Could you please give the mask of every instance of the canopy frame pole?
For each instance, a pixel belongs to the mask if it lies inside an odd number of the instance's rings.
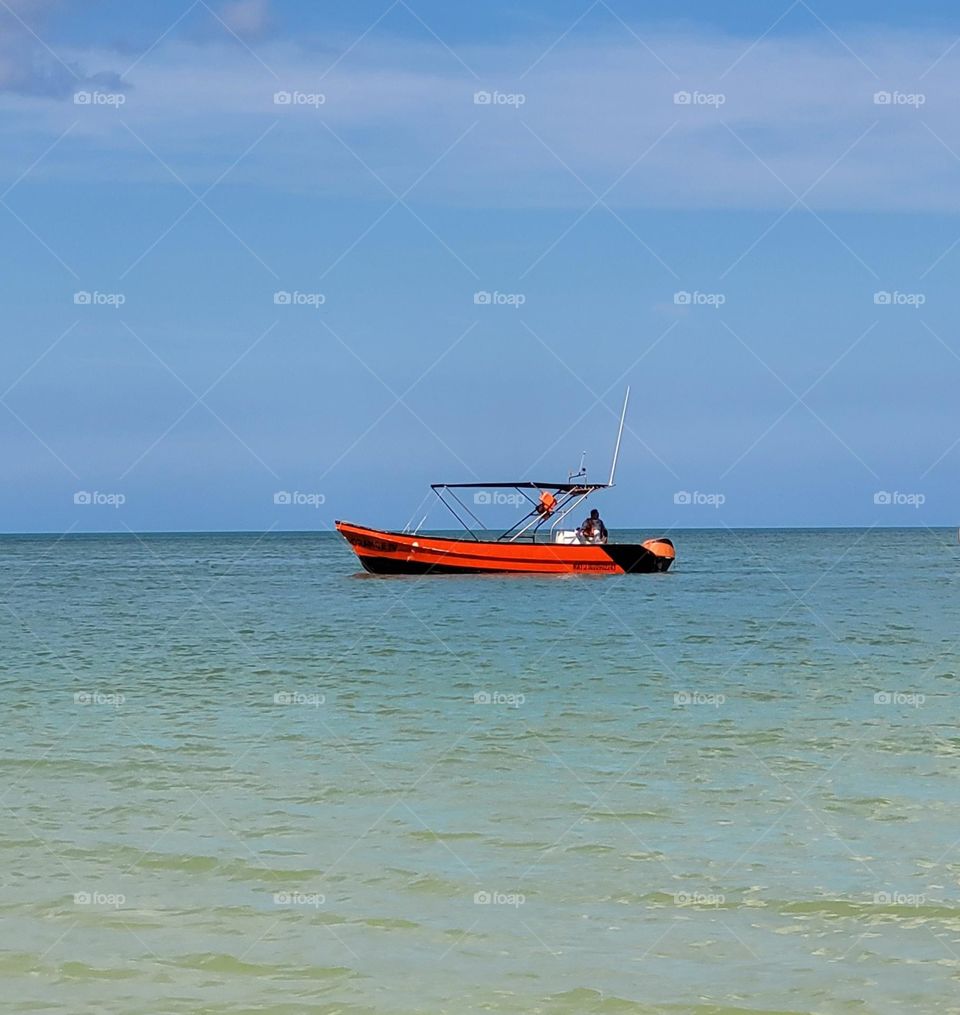
[[[479,537],[463,519],[458,513],[444,498],[441,492],[442,487],[433,486],[432,488],[440,501],[447,510],[453,515],[463,528],[476,541],[481,541]],[[455,495],[451,494],[454,498],[481,526],[481,528],[485,528],[460,501]]]
[[[431,488],[446,509],[475,541],[485,541],[464,519],[454,506],[444,497],[447,493],[466,514],[485,532],[491,531],[454,491],[458,489],[513,488],[534,508],[497,537],[496,541],[516,541],[529,532],[528,538],[536,543],[539,530],[549,521],[548,530],[552,535],[558,524],[565,519],[576,506],[596,491],[609,488],[607,483],[541,483],[522,481],[515,483],[481,483],[431,484]],[[527,490],[534,490],[541,494],[553,491],[555,502],[553,509],[548,513],[538,510],[541,502],[534,500]],[[621,416],[621,430],[624,421]]]
[[[504,540],[513,530],[526,521],[527,523],[512,536],[509,541],[515,541],[531,528],[533,529],[533,540],[536,541],[536,535],[541,526],[550,518],[554,518],[549,531],[552,532],[556,524],[566,516],[578,502],[588,496],[590,492],[582,492],[576,489],[566,491],[556,490],[557,504],[554,510],[548,515],[538,514],[535,509],[500,536],[499,540]],[[576,501],[572,505],[571,501]]]
[[[556,528],[558,524],[562,521],[581,503],[589,496],[589,491],[575,496],[571,493],[570,503],[558,515],[551,526],[551,534]]]

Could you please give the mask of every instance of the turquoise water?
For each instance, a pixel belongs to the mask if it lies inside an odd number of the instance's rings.
[[[957,725],[957,599],[960,552],[954,531],[679,531],[677,569],[666,576],[382,579],[358,575],[354,557],[335,535],[0,538],[4,608],[0,612],[0,764],[0,1011],[205,1012],[960,1012],[960,736]]]

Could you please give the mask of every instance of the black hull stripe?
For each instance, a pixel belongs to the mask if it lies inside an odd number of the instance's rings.
[[[604,565],[593,566],[576,562],[569,565],[575,569],[569,572],[525,571],[499,566],[486,567],[467,564],[463,565],[435,563],[372,555],[358,555],[362,565],[369,573],[387,575],[393,574],[418,575],[468,574],[475,573],[498,574],[521,574],[531,576],[551,576],[559,574],[592,574],[607,575],[618,573],[611,570],[604,570]],[[673,560],[658,557],[644,549],[644,555],[624,561],[613,559],[625,572],[635,574],[665,572]]]
[[[399,553],[410,552],[443,554],[451,560],[465,561],[463,568],[476,566],[477,570],[497,570],[486,565],[491,560],[508,567],[513,564],[536,564],[553,563],[568,566],[604,565],[604,561],[587,554],[570,556],[570,551],[600,549],[625,570],[636,570],[638,562],[650,557],[658,559],[652,552],[641,544],[582,544],[578,547],[552,543],[531,544],[542,550],[557,551],[535,555],[503,555],[496,552],[505,545],[518,545],[492,541],[445,540],[440,537],[429,537],[414,549],[410,544],[409,537],[402,541],[383,538],[388,534],[366,529],[382,544],[394,543],[393,552]],[[370,551],[362,542],[355,543],[351,538],[352,533],[341,533],[359,554]],[[439,542],[456,543],[461,549],[448,549],[435,546]],[[483,548],[478,552],[471,552],[474,547]],[[388,548],[384,545],[376,548],[383,550]]]

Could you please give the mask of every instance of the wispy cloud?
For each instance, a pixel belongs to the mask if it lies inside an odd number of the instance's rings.
[[[578,207],[619,178],[657,138],[666,135],[605,197],[613,207],[786,208],[799,194],[813,208],[942,210],[955,208],[952,149],[960,151],[953,111],[960,75],[956,60],[937,61],[951,41],[935,34],[891,32],[847,36],[843,47],[824,35],[754,40],[711,34],[646,33],[643,39],[656,58],[627,35],[579,38],[537,62],[542,47],[530,42],[466,48],[459,55],[479,75],[480,83],[439,45],[370,37],[338,64],[337,55],[349,40],[272,40],[257,47],[258,64],[236,40],[169,41],[138,65],[131,78],[136,93],[121,111],[86,109],[72,140],[45,169],[82,175],[90,150],[133,149],[122,117],[199,182],[220,172],[216,150],[241,148],[271,120],[280,121],[269,142],[245,163],[237,178],[288,189],[311,188],[342,194],[366,194],[375,183],[328,133],[325,122],[392,187],[407,186],[468,125],[477,122],[469,138],[418,187],[417,198],[479,206],[545,205]],[[264,4],[243,2],[220,9],[249,34],[262,31],[269,12]],[[50,104],[42,110],[31,107],[31,135],[40,123],[53,135],[62,130],[70,113]],[[69,53],[71,64],[118,65],[110,51]],[[284,104],[275,100],[277,91],[307,97]]]

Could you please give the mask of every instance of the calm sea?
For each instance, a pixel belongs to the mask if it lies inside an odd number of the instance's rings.
[[[958,697],[960,550],[953,530],[678,531],[678,565],[669,575],[610,578],[376,578],[361,576],[348,547],[333,535],[1,537],[0,613],[0,1011],[124,1013],[331,1013],[960,1012],[960,741]]]

